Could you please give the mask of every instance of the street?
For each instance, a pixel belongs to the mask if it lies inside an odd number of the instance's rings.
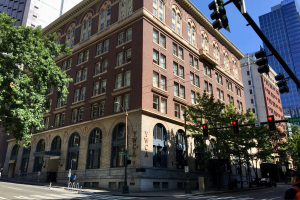
[[[184,195],[180,194],[176,191],[168,197],[134,197],[114,196],[102,194],[92,194],[88,193],[80,194],[69,192],[60,188],[50,188],[43,186],[29,185],[17,183],[3,182],[0,181],[0,200],[9,199],[58,199],[75,199],[122,199],[151,199],[155,200],[178,199],[202,199],[204,200],[209,199],[214,200],[218,199],[220,200],[224,199],[229,200],[257,200],[255,199],[264,200],[270,200],[283,199],[284,194],[286,189],[290,188],[290,185],[279,185],[275,188],[267,188],[256,190],[239,192],[225,193],[221,194],[199,195],[195,194],[189,195]]]

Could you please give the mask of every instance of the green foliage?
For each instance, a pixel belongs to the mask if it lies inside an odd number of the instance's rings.
[[[289,138],[288,136],[287,150],[291,156],[292,160],[293,158],[294,166],[297,166],[298,171],[300,168],[300,127],[295,125],[292,125],[292,136],[291,134]]]
[[[50,35],[47,37],[42,37],[42,31],[41,27],[34,28],[22,26],[11,26],[17,21],[14,20],[5,13],[1,13],[0,16],[0,103],[0,123],[4,128],[5,134],[11,134],[19,141],[23,140],[28,142],[28,140],[31,136],[30,132],[30,128],[37,130],[44,128],[41,123],[44,111],[50,109],[50,103],[48,100],[48,89],[50,85],[57,86],[58,96],[64,99],[68,92],[66,85],[67,81],[73,81],[67,77],[66,73],[61,71],[56,65],[53,59],[62,53],[70,55],[71,51],[67,46],[67,44],[61,45],[54,43],[57,34]],[[7,118],[2,117],[7,115]]]

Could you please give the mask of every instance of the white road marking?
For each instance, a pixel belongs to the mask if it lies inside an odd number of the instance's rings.
[[[8,188],[16,190],[24,190],[22,189],[10,187],[6,187]]]
[[[7,198],[0,197],[0,199],[5,199]]]
[[[32,198],[23,196],[14,196],[14,198],[21,199],[34,199],[36,198]]]
[[[36,197],[40,199],[56,199],[53,197],[47,197],[43,195],[29,195],[35,197]]]

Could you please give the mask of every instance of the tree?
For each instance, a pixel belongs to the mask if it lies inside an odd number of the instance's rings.
[[[300,167],[300,127],[295,125],[291,125],[292,127],[292,136],[291,134],[289,138],[288,136],[287,150],[291,156],[291,157],[293,160],[294,167],[295,165],[299,171]]]
[[[44,111],[50,109],[50,103],[48,100],[48,89],[51,85],[57,88],[59,98],[65,99],[68,92],[66,86],[67,82],[72,81],[55,63],[53,59],[62,53],[70,55],[71,51],[66,44],[62,45],[53,43],[56,38],[56,34],[49,35],[48,37],[42,37],[42,31],[41,27],[34,28],[22,26],[11,26],[17,21],[14,20],[5,13],[1,13],[0,16],[0,103],[0,123],[3,127],[6,134],[12,134],[18,142],[22,140],[27,141],[32,135],[29,130],[33,129],[36,131],[44,127],[41,123]]]

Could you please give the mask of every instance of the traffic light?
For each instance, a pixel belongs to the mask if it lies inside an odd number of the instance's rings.
[[[268,74],[269,73],[269,69],[268,60],[266,56],[266,51],[261,46],[260,49],[261,47],[260,51],[256,52],[255,54],[256,60],[257,58],[256,63],[259,67],[258,66],[258,71],[260,74],[264,73]]]
[[[223,28],[230,32],[229,24],[228,23],[228,19],[226,15],[226,11],[223,4],[224,4],[223,0],[215,0],[211,2],[208,7],[209,7],[210,10],[214,10],[214,12],[210,15],[212,20],[216,20],[217,21],[213,22],[213,28],[216,29],[221,30],[219,29]]]
[[[268,125],[269,127],[269,131],[276,131],[277,130],[276,126],[275,119],[274,115],[271,115],[267,116]]]
[[[287,93],[289,92],[289,88],[288,87],[286,81],[284,77],[284,74],[283,73],[279,73],[276,77],[275,75],[275,79],[277,82],[278,80],[277,85],[279,88],[279,92],[282,93]]]
[[[131,164],[131,160],[127,160],[127,165],[130,165]]]
[[[203,136],[204,138],[208,138],[208,128],[207,124],[203,124],[202,126],[203,130]]]
[[[233,120],[232,123],[233,135],[240,135],[239,127],[239,123],[238,120]]]

